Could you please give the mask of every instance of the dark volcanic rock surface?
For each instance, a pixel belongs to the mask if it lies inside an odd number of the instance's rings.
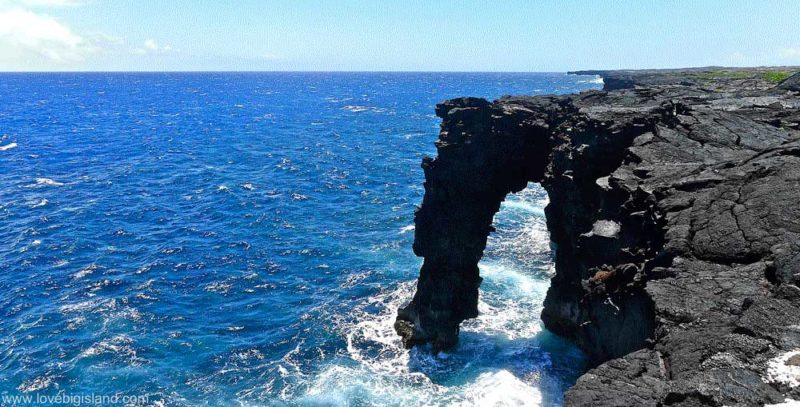
[[[800,373],[793,369],[800,346],[800,97],[788,80],[776,87],[755,75],[714,82],[696,71],[657,73],[600,72],[615,90],[563,96],[509,97],[493,102],[471,98],[448,100],[436,109],[443,121],[436,159],[425,159],[425,198],[416,215],[415,253],[424,259],[414,300],[399,312],[396,327],[407,346],[429,342],[438,350],[456,345],[461,321],[476,316],[480,278],[477,264],[483,252],[494,216],[506,194],[523,189],[531,181],[541,183],[551,197],[546,212],[551,239],[557,244],[556,269],[541,318],[550,330],[574,340],[591,356],[593,366],[566,395],[566,405],[629,406],[753,406],[800,399]]]
[[[778,88],[784,90],[800,92],[800,72],[793,75],[785,80],[781,82]]]

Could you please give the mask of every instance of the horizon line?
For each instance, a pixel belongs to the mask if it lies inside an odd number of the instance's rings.
[[[782,69],[800,69],[800,65],[765,65],[743,66],[706,65],[702,66],[671,67],[653,68],[588,68],[564,70],[523,71],[513,70],[301,70],[250,70],[246,69],[240,70],[210,70],[200,69],[194,70],[190,69],[184,70],[55,70],[0,70],[0,75],[5,74],[52,74],[85,73],[449,73],[453,74],[470,73],[496,73],[519,74],[570,74],[579,75],[575,72],[630,71],[655,70],[709,69],[763,69],[767,68]],[[583,76],[594,76],[584,74]]]
[[[4,71],[0,70],[0,74],[53,73],[509,73],[526,74],[535,73],[558,74],[567,74],[574,71],[511,71],[499,70],[495,71],[447,70],[164,70],[160,71],[156,70],[38,70],[24,71],[20,70]]]

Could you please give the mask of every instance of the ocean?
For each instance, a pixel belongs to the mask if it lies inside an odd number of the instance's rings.
[[[494,99],[506,94],[525,95],[572,92],[601,88],[596,78],[545,73],[0,73],[0,394],[7,405],[10,397],[125,397],[133,405],[403,406],[410,405],[561,405],[562,394],[585,368],[584,355],[572,344],[546,331],[538,317],[554,266],[543,213],[548,196],[535,184],[504,202],[483,260],[480,316],[463,324],[459,346],[450,352],[433,355],[429,349],[403,350],[392,326],[396,309],[411,299],[421,260],[413,255],[413,213],[423,196],[421,157],[434,154],[440,120],[433,114],[436,102],[465,95]]]

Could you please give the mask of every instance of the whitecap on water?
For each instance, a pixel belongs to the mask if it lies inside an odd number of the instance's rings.
[[[400,229],[400,233],[402,234],[416,230],[415,229],[415,225],[409,225]]]
[[[80,302],[63,305],[59,308],[59,311],[64,314],[71,313],[79,313],[90,312],[95,313],[108,311],[116,309],[117,305],[116,300],[112,299],[101,300],[99,299],[93,299]]]
[[[77,356],[77,359],[91,358],[103,355],[109,355],[115,359],[119,359],[128,365],[135,366],[142,365],[148,361],[139,357],[133,339],[126,335],[121,334],[97,342],[86,349]]]
[[[347,105],[341,109],[356,113],[361,112],[369,111],[371,108],[366,106]]]
[[[67,260],[61,259],[53,262],[52,266],[55,268],[57,268],[65,266],[69,264],[69,261]]]
[[[40,177],[35,179],[36,185],[41,186],[62,186],[65,185],[61,182],[59,182],[49,178]]]
[[[366,112],[381,113],[385,113],[389,111],[385,108],[382,108],[371,106],[351,105],[347,105],[341,109],[356,113]]]
[[[49,202],[46,198],[41,198],[43,199],[34,200],[27,203],[30,208],[37,208],[46,206]]]
[[[27,380],[18,386],[18,390],[23,393],[39,391],[46,389],[53,385],[58,377],[57,375],[49,374],[44,375],[36,377],[30,380]]]
[[[226,294],[232,288],[232,284],[224,282],[214,282],[209,284],[205,286],[205,291],[209,292],[213,292],[221,294]]]
[[[91,274],[95,272],[99,268],[95,264],[91,264],[77,272],[73,275],[73,280],[78,280]]]
[[[11,143],[6,145],[0,146],[0,151],[5,151],[10,150],[14,148],[18,147],[17,143]]]

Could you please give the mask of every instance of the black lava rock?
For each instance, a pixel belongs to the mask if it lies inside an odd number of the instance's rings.
[[[456,346],[460,322],[478,315],[479,264],[494,217],[507,193],[520,191],[530,182],[539,182],[551,198],[545,212],[552,241],[556,244],[556,269],[541,318],[549,330],[576,341],[589,355],[593,366],[566,395],[565,405],[626,406],[753,406],[800,399],[800,388],[769,371],[779,358],[800,349],[800,152],[800,97],[792,91],[797,75],[776,87],[760,78],[762,70],[715,79],[704,70],[696,70],[588,72],[603,75],[614,90],[585,92],[577,95],[503,98],[493,102],[472,98],[449,100],[435,109],[443,121],[435,159],[424,159],[425,196],[416,216],[414,252],[424,258],[415,296],[398,314],[396,328],[407,346],[431,342],[436,350]]]

